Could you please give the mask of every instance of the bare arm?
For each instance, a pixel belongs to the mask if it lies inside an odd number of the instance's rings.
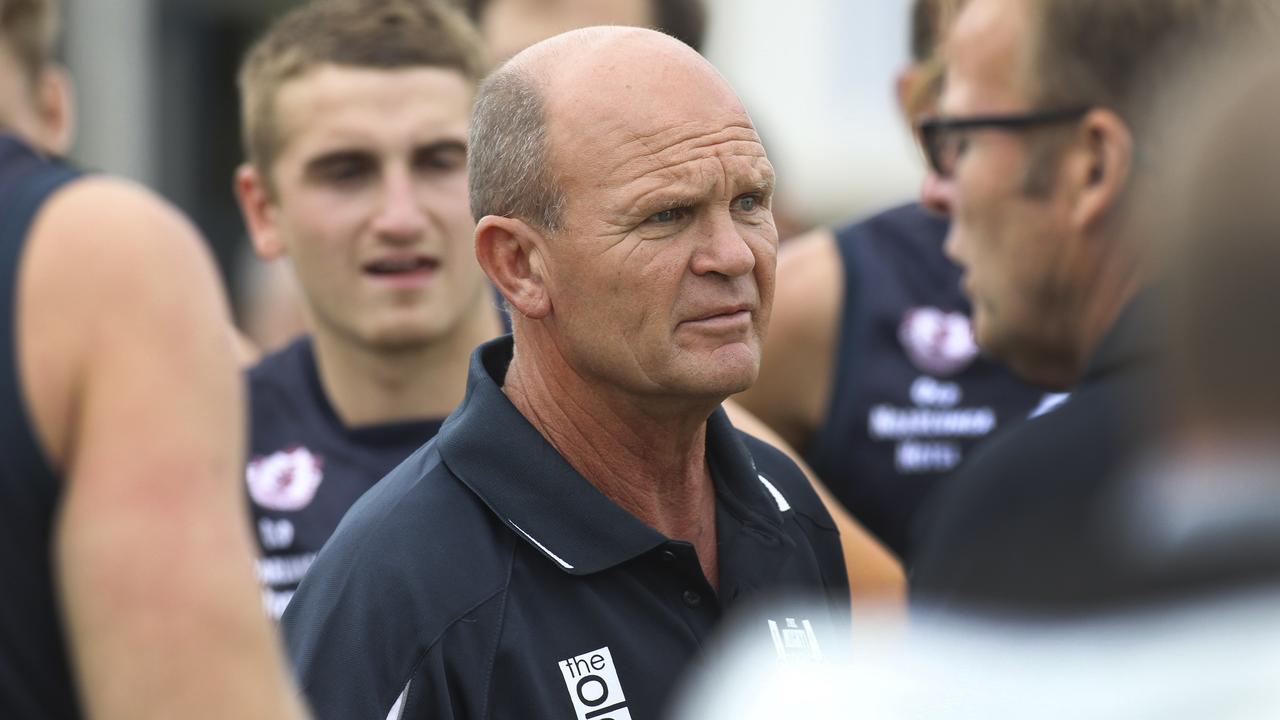
[[[243,401],[226,310],[213,268],[196,232],[178,214],[146,192],[116,180],[94,179],[77,182],[54,197],[38,217],[21,274],[19,330],[24,379],[40,440],[66,480],[55,532],[54,553],[64,620],[83,705],[93,718],[290,718],[303,716],[272,627],[264,614],[252,570],[248,522],[240,490],[244,430]]]
[[[852,600],[859,601],[897,605],[904,603],[906,594],[906,578],[899,561],[858,523],[828,490],[792,448],[760,420],[732,401],[726,401],[724,407],[735,427],[773,445],[790,457],[806,475],[839,529]]]
[[[792,447],[803,448],[824,417],[830,394],[838,327],[843,297],[843,273],[831,230],[821,229],[787,242],[779,255],[773,311],[764,345],[759,377],[752,387],[734,397],[740,404],[774,430]]]

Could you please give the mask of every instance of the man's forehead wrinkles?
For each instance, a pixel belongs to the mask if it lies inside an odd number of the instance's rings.
[[[606,170],[606,184],[623,185],[657,174],[676,175],[686,171],[700,171],[696,164],[712,161],[721,165],[729,162],[735,166],[745,162],[754,172],[758,168],[769,167],[764,147],[754,138],[742,137],[739,130],[739,137],[727,134],[689,138],[677,145],[654,152],[636,153],[619,153],[624,156]]]
[[[763,155],[746,155],[734,154],[707,154],[673,163],[666,163],[652,167],[635,176],[627,182],[655,181],[667,184],[691,182],[696,178],[712,178],[717,179],[749,177],[752,183],[759,182],[754,179],[760,177],[765,181],[772,181],[772,167]]]
[[[731,141],[747,141],[759,144],[761,139],[750,124],[731,124],[716,130],[709,130],[704,123],[689,122],[679,126],[658,130],[652,133],[640,134],[633,131],[625,131],[630,137],[619,147],[624,150],[636,144],[641,145],[647,155],[684,149],[711,146]]]

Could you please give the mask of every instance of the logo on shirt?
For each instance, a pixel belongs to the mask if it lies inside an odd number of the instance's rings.
[[[304,508],[313,500],[322,478],[322,461],[303,446],[253,459],[247,466],[246,478],[251,497],[259,506],[278,511],[295,511]]]
[[[978,348],[973,338],[970,319],[961,312],[946,312],[934,307],[919,307],[907,311],[899,328],[899,339],[912,363],[922,371],[933,376],[946,377],[964,370],[978,354]]]
[[[607,646],[559,662],[558,665],[576,712],[578,720],[631,720],[625,696],[621,687],[609,648]]]
[[[794,618],[785,618],[783,626],[771,619],[767,621],[779,662],[816,662],[822,659],[820,648],[810,620],[804,619],[798,621]]]

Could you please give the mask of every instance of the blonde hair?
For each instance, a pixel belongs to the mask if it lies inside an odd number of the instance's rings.
[[[279,19],[247,54],[239,73],[243,140],[246,156],[266,177],[269,191],[272,187],[270,169],[286,138],[281,138],[275,112],[275,100],[282,85],[326,64],[364,68],[389,69],[432,67],[456,70],[473,85],[478,85],[486,70],[482,41],[473,27],[461,12],[438,0],[319,0],[305,4]]]

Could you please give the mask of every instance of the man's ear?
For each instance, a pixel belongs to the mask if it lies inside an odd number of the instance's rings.
[[[1131,179],[1134,159],[1134,146],[1132,133],[1126,122],[1110,110],[1099,108],[1087,112],[1079,127],[1078,152],[1074,154],[1072,170],[1078,194],[1072,218],[1077,226],[1085,229],[1094,227],[1110,214],[1119,203]]]
[[[234,178],[234,190],[256,253],[261,258],[268,261],[277,259],[285,255],[286,251],[279,228],[278,209],[267,186],[267,180],[253,164],[246,162],[237,167]]]
[[[546,243],[545,236],[527,223],[518,219],[489,215],[480,219],[475,230],[475,249],[477,261],[493,283],[512,306],[524,316],[533,319],[544,319],[551,311],[551,303],[543,275],[543,254]]]
[[[53,155],[64,156],[69,152],[74,139],[75,129],[75,121],[74,100],[70,76],[60,65],[49,65],[41,71],[35,87],[35,109],[39,122],[39,137],[35,140],[42,150]]]

